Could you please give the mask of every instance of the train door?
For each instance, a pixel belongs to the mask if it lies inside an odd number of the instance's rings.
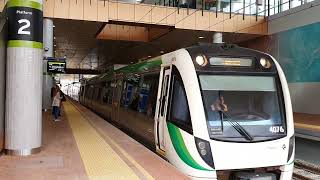
[[[119,116],[120,101],[121,97],[122,85],[122,79],[118,79],[113,82],[112,83],[113,91],[112,104],[112,108],[111,117],[112,121],[119,123],[120,123]]]
[[[162,76],[160,76],[160,80],[161,86],[159,87],[160,95],[160,97],[158,94],[158,98],[157,109],[155,119],[155,132],[156,146],[157,152],[164,156],[165,154],[165,146],[166,142],[165,141],[164,134],[166,126],[166,120],[168,103],[169,95],[170,84],[171,74],[171,67],[169,66],[167,67],[163,67],[161,70]]]

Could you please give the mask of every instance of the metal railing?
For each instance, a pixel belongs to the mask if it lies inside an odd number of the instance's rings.
[[[194,9],[204,11],[213,11],[217,13],[220,12],[225,13],[229,13],[230,19],[232,16],[232,14],[243,14],[243,18],[245,18],[245,15],[255,15],[256,17],[261,16],[270,16],[290,9],[304,4],[314,0],[141,0],[143,1],[137,0],[137,3],[151,4],[165,6],[176,7],[181,8]]]

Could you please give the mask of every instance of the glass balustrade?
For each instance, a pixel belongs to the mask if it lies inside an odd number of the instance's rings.
[[[135,0],[137,1],[131,0],[127,1],[123,0],[123,2],[128,2],[148,4],[167,6],[174,7],[194,9],[200,10],[215,11],[226,13],[235,14],[239,14],[261,16],[270,16],[282,12],[309,2],[314,0]]]

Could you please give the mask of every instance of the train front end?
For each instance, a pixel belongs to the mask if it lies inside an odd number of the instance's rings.
[[[175,65],[181,73],[188,100],[192,125],[192,134],[178,129],[169,123],[168,130],[173,141],[183,141],[184,153],[178,153],[180,161],[171,154],[168,159],[180,169],[194,179],[200,178],[219,179],[282,180],[290,180],[292,177],[294,157],[294,129],[291,102],[287,83],[283,71],[277,62],[269,55],[256,51],[231,45],[222,44],[193,47],[177,53],[181,55],[181,64],[177,54]],[[191,59],[194,69],[178,68],[185,65],[187,57]],[[176,152],[178,145],[172,145]],[[180,136],[173,137],[172,133]]]

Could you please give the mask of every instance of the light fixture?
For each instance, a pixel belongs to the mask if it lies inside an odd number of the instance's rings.
[[[149,58],[153,57],[149,55],[148,58]]]
[[[205,149],[201,149],[203,150],[200,150],[201,155],[204,156],[208,153],[207,152]]]
[[[55,25],[53,25],[53,28],[55,28]]]
[[[204,37],[202,36],[197,37],[200,39],[204,39]]]
[[[165,53],[163,52],[165,51],[160,51],[161,54]]]
[[[54,37],[52,38],[56,39],[56,37]]]
[[[265,68],[270,68],[271,66],[271,62],[268,60],[264,58],[261,58],[260,61],[261,66]]]
[[[198,55],[196,58],[196,60],[197,64],[201,66],[205,66],[207,63],[207,61],[205,57],[201,55]]]
[[[56,44],[54,44],[54,47],[56,47]]]

